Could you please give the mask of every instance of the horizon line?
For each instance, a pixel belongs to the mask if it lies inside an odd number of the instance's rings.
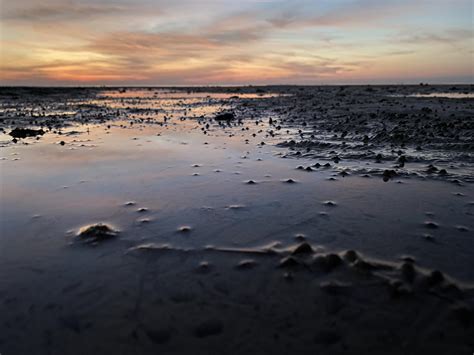
[[[168,85],[137,85],[133,84],[115,85],[109,85],[105,84],[97,85],[92,85],[88,84],[82,85],[71,84],[69,85],[37,85],[33,84],[27,85],[0,85],[0,88],[125,88],[123,87],[132,88],[210,88],[220,88],[255,87],[298,87],[337,86],[419,86],[417,87],[426,86],[474,86],[474,81],[471,83],[461,83],[457,82],[447,83],[432,83],[428,82],[412,83],[342,83],[320,84],[283,84],[285,83],[277,84],[213,84],[191,85],[174,84]]]

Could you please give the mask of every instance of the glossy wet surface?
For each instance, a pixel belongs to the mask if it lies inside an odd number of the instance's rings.
[[[2,150],[2,217],[4,262],[11,259],[18,264],[22,258],[31,261],[41,250],[61,257],[63,248],[72,241],[72,232],[89,223],[109,222],[122,231],[121,238],[131,242],[152,241],[187,247],[200,247],[210,244],[224,246],[253,246],[274,241],[289,243],[295,234],[302,233],[315,242],[342,249],[353,248],[371,252],[384,257],[406,253],[426,257],[427,262],[448,268],[462,276],[473,277],[468,249],[471,244],[473,203],[472,185],[458,186],[448,182],[421,181],[415,178],[394,180],[387,183],[376,177],[342,176],[331,169],[321,169],[311,172],[297,169],[298,164],[314,164],[311,160],[281,159],[284,149],[271,146],[259,146],[257,137],[245,145],[246,136],[240,136],[240,127],[223,129],[216,126],[210,136],[204,135],[188,121],[169,128],[141,126],[122,128],[117,122],[109,129],[99,126],[83,126],[70,129],[81,133],[73,135],[50,136],[26,146],[11,146]],[[442,256],[435,263],[436,253],[445,254],[447,250],[458,255],[455,261],[467,263],[461,268]],[[192,231],[184,236],[176,231],[183,225],[191,225]],[[435,221],[440,227],[432,230],[423,225],[425,221]],[[434,237],[436,243],[427,243],[423,236],[428,233]],[[59,139],[64,139],[65,146],[58,144]]]

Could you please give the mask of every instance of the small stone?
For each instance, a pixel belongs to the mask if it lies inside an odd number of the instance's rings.
[[[306,236],[302,234],[298,234],[294,236],[295,240],[296,240],[300,242],[302,242],[306,240]]]
[[[118,235],[118,232],[114,230],[108,225],[99,223],[94,225],[87,226],[80,229],[77,235],[78,238],[88,241],[92,242],[101,241],[115,237]]]
[[[178,231],[182,233],[187,233],[191,232],[192,228],[189,226],[183,226],[179,227]]]
[[[237,266],[238,269],[249,269],[254,268],[257,264],[258,263],[254,260],[250,259],[247,259],[240,261]]]
[[[349,250],[344,253],[344,259],[350,262],[355,262],[359,257],[356,251],[352,250]]]
[[[305,242],[304,242],[300,244],[293,250],[292,255],[309,254],[313,253],[314,251],[312,247],[309,243]]]
[[[210,266],[209,262],[205,261],[202,261],[198,266],[197,271],[201,273],[205,273],[209,272],[210,268]]]
[[[398,175],[395,170],[385,170],[383,173],[383,180],[386,182],[391,179],[397,176]]]
[[[438,229],[439,227],[440,226],[436,223],[431,221],[426,221],[424,224],[425,227],[429,229]]]
[[[456,229],[460,232],[468,232],[469,230],[470,229],[465,226],[459,225],[455,227],[457,228]]]

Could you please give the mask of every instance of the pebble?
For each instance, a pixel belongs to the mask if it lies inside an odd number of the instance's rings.
[[[356,251],[352,250],[349,250],[344,253],[344,259],[350,262],[355,262],[358,258],[359,260],[359,256]]]
[[[394,170],[384,170],[383,175],[383,180],[386,182],[391,179],[397,176],[398,175],[396,171]]]
[[[468,232],[469,230],[470,229],[465,226],[459,225],[455,227],[457,228],[456,229],[460,232]]]
[[[240,210],[245,208],[245,205],[230,205],[226,208],[228,209],[233,210]]]
[[[251,259],[244,259],[246,260],[242,260],[237,264],[237,268],[240,269],[250,269],[255,267],[256,265],[257,267],[257,263],[255,260]]]
[[[314,251],[312,247],[309,243],[305,242],[302,242],[302,243],[295,247],[293,251],[292,250],[292,255],[309,254],[313,253]]]
[[[300,242],[302,242],[306,240],[306,236],[302,234],[298,234],[294,236],[294,239]]]
[[[140,219],[139,218],[138,223],[142,224],[146,224],[151,223],[151,220],[147,218],[142,218],[144,219]]]
[[[105,224],[100,223],[92,225],[83,227],[79,230],[77,236],[79,238],[87,241],[96,242],[101,241],[115,237],[118,235],[118,231],[115,230],[111,227]]]
[[[209,262],[207,261],[202,261],[198,266],[197,271],[201,273],[206,273],[210,271],[211,266]]]
[[[426,221],[425,223],[424,221],[424,226],[429,229],[438,229],[439,227],[440,226],[436,223],[432,221]]]

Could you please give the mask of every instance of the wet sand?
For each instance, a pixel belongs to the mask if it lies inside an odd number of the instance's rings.
[[[2,354],[160,353],[341,354],[438,354],[471,353],[473,348],[474,267],[473,210],[473,100],[471,87],[394,87],[310,87],[131,89],[0,89],[1,133],[0,348]],[[215,121],[218,112],[233,112],[233,120]],[[463,97],[432,97],[433,93],[455,93]]]

